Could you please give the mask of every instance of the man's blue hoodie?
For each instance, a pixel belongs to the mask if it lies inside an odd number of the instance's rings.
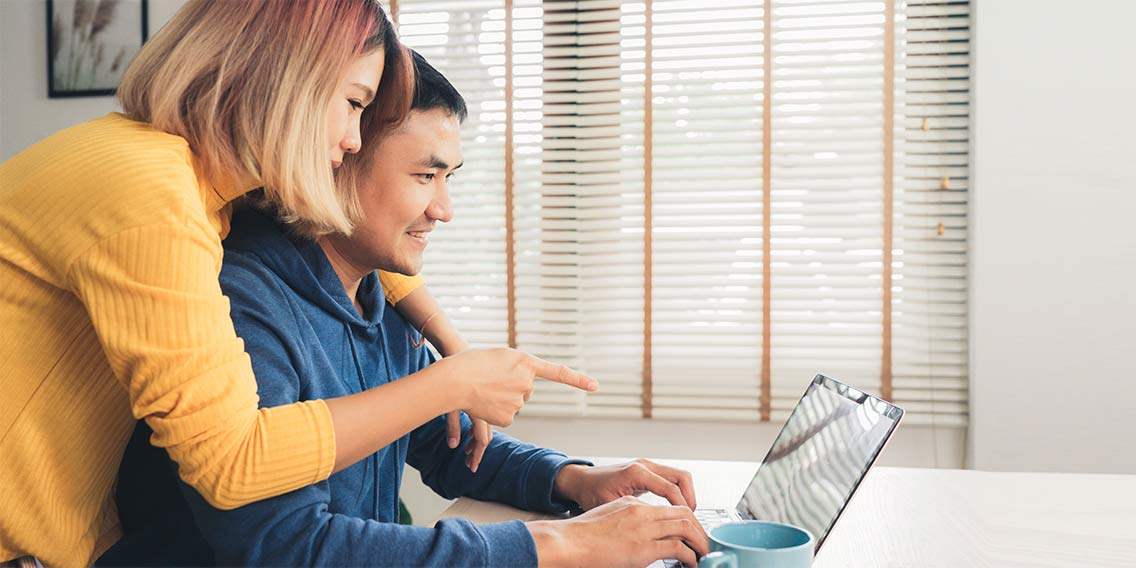
[[[457,449],[448,449],[444,417],[437,417],[365,459],[325,480],[287,494],[229,511],[214,509],[190,487],[176,480],[175,470],[165,453],[149,447],[144,423],[130,444],[120,476],[119,504],[126,536],[99,564],[201,564],[204,560],[226,565],[508,566],[537,565],[536,549],[531,535],[521,521],[476,526],[466,520],[443,520],[432,528],[398,525],[398,495],[405,462],[418,469],[425,483],[445,498],[464,496],[507,503],[525,510],[564,512],[567,504],[552,501],[553,478],[567,463],[585,463],[496,433],[475,475],[464,466],[464,446],[469,443],[470,420],[463,415],[463,444]],[[357,298],[365,314],[360,317],[321,248],[312,241],[290,237],[274,220],[252,210],[235,214],[219,282],[229,298],[235,327],[251,358],[259,387],[260,405],[268,407],[304,400],[340,397],[406,377],[434,361],[427,349],[411,346],[417,334],[386,301],[375,273],[363,278]],[[399,408],[375,408],[376,422]]]

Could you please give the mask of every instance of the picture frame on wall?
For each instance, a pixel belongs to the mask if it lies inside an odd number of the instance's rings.
[[[54,98],[114,95],[125,68],[148,38],[148,0],[47,0],[48,96]]]

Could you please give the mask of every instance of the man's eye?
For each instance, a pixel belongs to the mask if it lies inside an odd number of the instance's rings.
[[[452,173],[447,174],[445,178],[448,181],[454,177],[455,176],[455,172],[450,172]]]
[[[421,174],[415,174],[419,177],[425,181],[433,181],[436,175],[437,174],[431,173],[425,173]]]
[[[359,110],[363,110],[365,107],[361,101],[351,99],[349,101],[353,109]]]

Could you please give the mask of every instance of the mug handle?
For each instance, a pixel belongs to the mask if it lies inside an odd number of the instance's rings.
[[[723,566],[730,568],[738,568],[737,557],[732,552],[720,551],[713,551],[699,559],[698,568],[716,568]]]

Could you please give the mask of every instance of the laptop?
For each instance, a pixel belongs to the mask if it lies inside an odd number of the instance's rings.
[[[819,373],[808,387],[786,422],[737,505],[732,509],[697,509],[694,514],[707,530],[724,523],[746,520],[764,520],[790,524],[806,529],[815,539],[815,553],[822,546],[835,523],[903,417],[903,409]],[[679,560],[667,559],[652,564],[650,568],[680,566]]]

